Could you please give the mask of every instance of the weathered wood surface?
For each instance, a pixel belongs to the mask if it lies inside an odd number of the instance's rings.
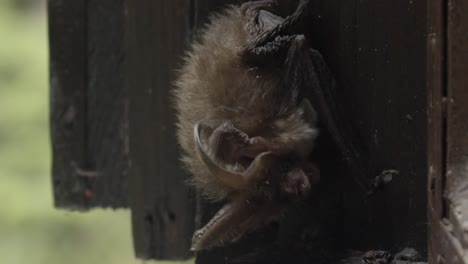
[[[368,199],[352,178],[360,175],[344,175],[343,195],[342,236],[345,245],[360,249],[371,248],[394,248],[409,246],[425,253],[426,243],[426,126],[426,41],[426,1],[364,1],[334,0],[332,1],[314,1],[314,17],[310,24],[312,45],[323,53],[339,83],[340,89],[337,99],[348,111],[348,117],[352,122],[354,130],[363,141],[369,176],[369,180],[383,170],[394,169],[400,171],[385,188]]]
[[[50,93],[52,153],[53,157],[52,171],[55,200],[55,205],[61,207],[72,206],[76,204],[86,204],[84,181],[79,180],[75,167],[83,167],[86,162],[86,140],[85,136],[86,126],[85,96],[86,92],[86,47],[85,43],[86,31],[86,23],[83,15],[86,9],[85,1],[75,1],[71,5],[58,0],[48,2],[50,50]]]
[[[129,105],[130,187],[134,242],[137,257],[147,259],[153,258],[160,259],[186,258],[192,255],[189,250],[194,229],[195,207],[195,195],[186,182],[188,175],[179,161],[180,156],[175,135],[175,112],[170,94],[175,71],[181,62],[181,57],[190,39],[192,26],[192,1],[180,0],[146,1],[140,0],[128,0],[125,2],[126,18],[125,34],[127,57],[127,86],[129,94]]]
[[[338,101],[347,109],[353,128],[363,141],[366,152],[369,179],[386,169],[395,169],[400,172],[384,190],[368,198],[348,173],[345,164],[339,161],[327,138],[317,148],[324,151],[322,172],[329,177],[323,180],[319,196],[329,194],[324,201],[300,206],[286,222],[291,228],[272,225],[231,247],[197,255],[197,263],[218,263],[228,258],[256,251],[275,252],[269,246],[279,238],[285,245],[301,232],[313,233],[317,223],[327,222],[336,231],[330,234],[330,243],[339,248],[369,249],[381,248],[392,249],[412,246],[425,253],[426,223],[430,223],[429,251],[432,263],[466,263],[467,240],[467,204],[468,120],[466,67],[468,39],[467,2],[462,0],[436,1],[372,1],[344,0],[316,1],[313,5],[313,15],[307,35],[313,46],[323,54],[339,83],[340,91]],[[129,179],[136,253],[140,258],[184,258],[192,255],[188,250],[195,225],[201,225],[211,217],[213,206],[201,200],[197,210],[193,192],[185,183],[188,174],[181,168],[174,132],[174,114],[170,100],[171,85],[184,50],[199,26],[205,22],[208,13],[234,1],[195,0],[191,1],[125,1],[109,1],[86,0],[75,1],[49,0],[49,22],[51,53],[51,128],[53,148],[53,181],[56,206],[66,208],[85,209],[96,206],[117,207],[127,206],[127,173]],[[301,255],[315,246],[304,243],[305,248],[293,249],[300,261],[308,262],[311,256]],[[323,213],[332,206],[338,206],[339,215],[329,212],[317,217],[317,212]],[[124,52],[122,42],[125,34],[127,67],[123,73]],[[426,190],[430,215],[426,216]]]
[[[449,263],[468,263],[468,102],[468,64],[468,18],[465,16],[468,11],[468,1],[452,0],[447,2],[447,36],[446,49],[447,97],[446,101],[447,107],[447,119],[446,123],[447,127],[446,172],[445,171],[446,181],[445,191],[447,214],[448,222],[446,227],[451,232],[446,232],[451,245],[458,254],[454,255],[444,255]]]
[[[456,237],[467,254],[464,261],[468,264],[468,103],[468,25],[468,19],[466,15],[468,11],[468,1],[452,0],[448,3],[448,12],[447,73],[448,88],[447,109],[447,130],[448,144],[447,149],[447,193],[449,204],[449,218],[453,225],[455,237]]]
[[[468,263],[468,228],[466,224],[468,220],[468,154],[468,126],[466,120],[468,120],[468,107],[466,103],[468,99],[468,93],[466,87],[468,83],[466,60],[468,60],[468,19],[464,15],[468,10],[468,3],[461,1],[433,1],[429,7],[428,66],[428,75],[432,77],[428,82],[430,93],[428,99],[430,105],[429,112],[429,133],[429,147],[429,179],[430,183],[429,194],[429,207],[430,229],[429,246],[430,252],[429,257],[430,263]]]
[[[429,220],[428,231],[428,243],[429,259],[430,263],[439,263],[440,253],[441,248],[440,243],[444,233],[441,229],[441,220],[444,216],[443,192],[445,185],[444,175],[446,156],[446,147],[445,143],[446,131],[444,117],[445,119],[445,107],[444,98],[447,93],[445,83],[446,79],[445,70],[446,23],[446,9],[444,5],[444,1],[431,1],[428,5],[428,33],[426,38],[427,44],[427,61],[428,123],[428,147],[427,151],[428,167],[428,216]],[[445,238],[443,245],[447,245]]]
[[[88,0],[87,50],[88,62],[87,80],[88,88],[87,92],[88,158],[90,160],[89,169],[95,169],[98,176],[90,180],[92,185],[91,189],[99,202],[95,205],[102,205],[122,207],[128,207],[128,144],[126,108],[128,101],[124,84],[124,74],[123,70],[124,64],[123,35],[123,0]]]
[[[53,164],[52,168],[55,206],[70,209],[88,209],[94,207],[127,207],[127,166],[125,145],[124,92],[122,69],[123,58],[122,41],[122,1],[72,1],[52,0],[48,2],[50,46],[51,110],[51,129],[53,152]]]

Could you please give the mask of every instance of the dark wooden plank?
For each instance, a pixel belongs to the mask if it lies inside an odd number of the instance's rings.
[[[88,203],[87,187],[79,173],[79,168],[84,168],[87,162],[86,151],[86,136],[87,132],[86,115],[86,73],[87,69],[86,60],[86,5],[84,0],[70,2],[61,0],[52,0],[48,2],[50,51],[50,83],[51,131],[53,162],[52,169],[55,205],[59,207],[76,208]]]
[[[444,215],[443,197],[446,153],[445,136],[446,136],[445,107],[444,99],[447,94],[445,82],[446,81],[445,74],[446,64],[445,60],[446,36],[446,5],[445,1],[440,0],[438,1],[429,1],[428,6],[427,63],[428,121],[428,146],[427,150],[428,166],[428,216],[429,220],[428,233],[428,237],[429,263],[438,263],[444,259],[440,252],[441,248],[445,248],[447,239],[442,239],[445,233],[441,221]],[[442,246],[441,241],[445,241]]]
[[[428,20],[427,51],[427,74],[428,78],[427,82],[428,96],[428,163],[429,201],[428,199],[429,214],[439,220],[443,218],[442,193],[444,188],[442,179],[445,167],[443,164],[445,157],[445,123],[444,118],[446,89],[445,88],[445,36],[445,10],[443,1],[432,1],[428,8]]]
[[[123,66],[124,61],[123,42],[123,0],[88,0],[87,7],[87,61],[88,65],[87,76],[87,122],[88,126],[87,145],[87,155],[89,162],[87,169],[96,172],[96,177],[87,178],[90,190],[93,194],[90,200],[92,206],[121,207],[128,205],[128,194],[127,185],[128,164],[127,159],[128,153],[127,138],[125,109],[127,101],[124,87]]]
[[[468,80],[466,76],[467,69],[466,62],[468,55],[466,48],[468,44],[468,20],[462,14],[468,11],[468,4],[464,1],[436,1],[429,6],[431,27],[428,42],[428,59],[434,59],[428,62],[428,74],[434,78],[427,83],[432,94],[429,98],[430,104],[435,103],[430,112],[430,129],[433,128],[435,133],[429,137],[435,140],[428,144],[434,144],[432,151],[441,153],[430,153],[429,179],[431,183],[429,191],[430,237],[429,241],[430,255],[430,263],[468,263],[468,228],[466,224],[468,220],[468,169],[466,169],[468,148],[467,129],[468,108],[464,102],[468,99],[468,94],[466,87]],[[442,96],[446,105],[440,106],[441,96]],[[441,131],[441,139],[437,134]],[[442,129],[438,128],[439,124]]]
[[[193,192],[186,183],[187,173],[182,168],[179,158],[178,148],[175,136],[175,112],[172,106],[170,92],[176,69],[179,65],[182,54],[190,37],[192,20],[191,11],[191,1],[181,0],[148,1],[138,0],[126,0],[125,5],[126,13],[125,32],[127,63],[126,73],[129,96],[130,174],[130,187],[134,243],[137,257],[143,258],[170,259],[191,257],[189,250],[194,229],[194,218],[195,204]]]
[[[370,248],[390,248],[408,246],[415,247],[421,252],[425,252],[426,244],[426,141],[426,68],[425,70],[426,1],[360,1],[334,0],[332,1],[315,1],[314,21],[310,26],[315,47],[323,53],[339,83],[341,89],[337,99],[347,110],[355,131],[363,140],[365,146],[369,179],[383,170],[395,169],[400,172],[384,190],[367,199],[362,191],[350,177],[360,175],[346,175],[344,192],[343,237],[346,245],[361,249]]]
[[[448,1],[447,17],[447,86],[448,90],[447,101],[447,172],[446,195],[448,198],[448,206],[449,212],[448,217],[453,227],[453,233],[456,238],[464,250],[468,253],[468,139],[468,106],[466,103],[468,99],[468,78],[467,74],[468,70],[468,18],[465,16],[468,11],[468,2],[457,0]],[[468,255],[464,260],[468,264]]]
[[[53,180],[56,206],[71,209],[88,209],[94,207],[127,207],[127,161],[125,147],[125,136],[124,95],[122,71],[123,55],[123,9],[122,1],[88,1],[66,2],[57,0],[49,2],[49,20],[51,75],[51,119],[53,151]]]

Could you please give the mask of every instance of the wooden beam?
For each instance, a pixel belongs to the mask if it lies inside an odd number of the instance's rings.
[[[465,102],[468,98],[466,87],[468,83],[466,62],[468,55],[466,48],[468,44],[468,21],[463,14],[468,11],[468,4],[464,1],[451,0],[445,1],[433,1],[429,6],[428,63],[428,76],[432,76],[428,82],[430,110],[429,115],[430,147],[429,152],[429,179],[430,183],[429,194],[429,214],[430,218],[429,259],[430,263],[468,263],[468,192],[468,155],[468,126],[466,122],[468,118],[468,107]]]
[[[428,161],[428,217],[429,221],[428,232],[428,238],[429,262],[434,264],[444,260],[440,255],[440,248],[441,237],[445,232],[441,229],[442,225],[441,221],[445,213],[443,198],[443,193],[445,186],[445,182],[444,177],[446,168],[445,164],[446,160],[446,143],[445,98],[447,94],[445,82],[446,82],[446,76],[445,72],[446,66],[445,56],[446,42],[446,4],[444,0],[428,1],[427,26],[428,28],[426,40],[427,46],[427,73],[428,129],[427,133],[428,141],[427,157]]]
[[[94,195],[93,204],[97,206],[128,207],[128,138],[126,108],[128,104],[128,100],[124,86],[123,66],[124,67],[123,33],[124,19],[123,0],[88,0],[87,7],[87,92],[87,123],[88,127],[87,144],[88,169],[96,171],[98,177],[92,177],[89,181]]]
[[[87,162],[86,153],[86,135],[87,131],[86,116],[86,74],[87,70],[86,57],[86,2],[82,0],[71,2],[59,0],[48,1],[50,57],[50,72],[51,132],[53,163],[52,168],[55,206],[60,207],[72,207],[84,205],[88,203],[87,187],[85,178],[79,176],[81,167],[84,171]]]
[[[118,208],[127,206],[127,162],[125,146],[126,138],[124,108],[125,99],[122,73],[123,57],[123,8],[122,1],[108,1],[82,0],[70,2],[59,0],[48,1],[49,17],[51,89],[51,127],[53,151],[53,180],[55,203],[57,207],[72,209],[88,209],[94,207],[107,207]]]
[[[145,259],[178,259],[190,257],[191,237],[194,231],[195,205],[194,193],[187,184],[188,173],[183,169],[179,159],[180,155],[175,135],[175,111],[172,106],[171,91],[176,69],[180,64],[183,53],[191,36],[192,20],[192,1],[180,0],[146,1],[140,0],[126,0],[125,4],[126,16],[125,34],[127,57],[127,88],[129,96],[130,172],[130,187],[134,244],[137,257]]]
[[[467,63],[468,59],[468,18],[465,16],[468,11],[468,2],[461,0],[448,0],[447,17],[447,155],[446,188],[445,193],[448,200],[448,218],[453,228],[453,234],[459,243],[465,253],[465,263],[468,263],[468,121],[468,88],[468,67]]]

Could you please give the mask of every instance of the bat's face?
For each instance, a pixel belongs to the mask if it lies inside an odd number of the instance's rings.
[[[233,190],[230,203],[221,209],[208,225],[198,231],[195,237],[193,249],[196,250],[208,248],[216,245],[235,241],[245,234],[267,223],[280,217],[286,208],[292,201],[305,198],[309,193],[312,186],[319,181],[319,172],[315,165],[308,160],[317,132],[315,128],[316,115],[308,100],[304,100],[291,113],[274,121],[255,135],[249,135],[236,127],[228,120],[214,129],[200,122],[194,126],[194,138],[197,149],[197,153],[210,172],[223,184]]]

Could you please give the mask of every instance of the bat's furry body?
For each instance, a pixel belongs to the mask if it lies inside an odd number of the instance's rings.
[[[306,198],[319,179],[319,170],[310,158],[318,132],[316,125],[318,115],[321,123],[333,139],[350,169],[364,176],[368,170],[363,161],[361,146],[356,140],[347,140],[352,134],[349,124],[342,118],[344,111],[335,100],[336,84],[320,53],[310,47],[300,28],[306,17],[309,0],[259,0],[248,2],[240,6],[232,6],[213,16],[186,57],[184,66],[180,69],[174,92],[178,114],[178,140],[184,151],[183,161],[193,176],[191,181],[205,196],[214,200],[226,200],[226,205],[203,227],[194,234],[193,250],[200,250],[235,241],[263,225],[279,218],[293,202]],[[294,12],[286,17],[280,17],[288,11],[290,3],[297,4]],[[383,176],[396,173],[395,171],[384,171]]]
[[[316,114],[309,102],[301,98],[303,90],[301,68],[296,67],[295,58],[308,50],[303,43],[303,35],[278,34],[294,21],[291,17],[283,18],[267,10],[272,0],[264,0],[230,7],[213,17],[187,55],[176,84],[175,96],[178,113],[178,140],[184,151],[183,161],[193,176],[193,183],[206,196],[214,200],[227,200],[228,204],[202,229],[195,234],[194,251],[233,241],[264,224],[278,218],[291,200],[304,198],[318,179],[318,169],[308,160],[318,133],[316,126]],[[272,39],[268,39],[267,33],[273,35]]]
[[[193,45],[193,50],[188,54],[185,65],[180,72],[180,77],[177,82],[177,108],[179,112],[179,141],[186,154],[183,159],[193,176],[194,183],[209,197],[215,199],[222,199],[236,191],[222,183],[210,172],[197,153],[193,135],[193,127],[196,122],[202,121],[212,127],[217,127],[226,121],[230,121],[236,128],[244,132],[251,137],[259,136],[278,143],[302,155],[307,155],[311,150],[313,141],[317,134],[316,129],[304,121],[295,103],[286,95],[282,92],[281,73],[277,71],[266,72],[244,65],[239,52],[241,48],[247,45],[249,40],[257,36],[260,32],[249,32],[249,18],[244,15],[239,7],[234,6],[213,17],[206,29],[202,32],[200,42]],[[271,27],[265,27],[265,31]]]

